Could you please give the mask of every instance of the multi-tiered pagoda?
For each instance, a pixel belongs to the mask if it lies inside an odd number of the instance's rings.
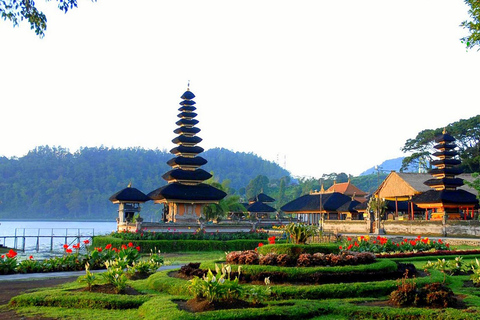
[[[180,107],[178,117],[181,119],[175,123],[179,126],[174,132],[179,135],[171,141],[177,146],[169,151],[176,156],[166,163],[173,168],[162,176],[168,183],[167,185],[151,192],[148,195],[155,203],[164,204],[164,217],[165,221],[176,222],[198,222],[198,219],[203,216],[203,206],[213,203],[217,203],[226,196],[226,193],[202,182],[210,178],[212,175],[199,167],[206,164],[207,160],[197,155],[204,151],[198,144],[203,140],[195,134],[200,133],[200,129],[195,126],[200,122],[194,118],[198,115],[194,112],[196,110],[195,101],[191,100],[196,96],[188,89],[181,97]]]
[[[461,219],[478,205],[478,201],[475,195],[467,191],[458,188],[464,185],[463,179],[455,177],[463,172],[458,166],[462,162],[455,158],[457,155],[455,139],[444,130],[443,133],[435,138],[436,145],[433,147],[439,151],[432,154],[439,159],[431,162],[436,168],[429,172],[434,177],[424,182],[424,184],[434,189],[425,192],[413,198],[413,202],[419,207],[431,211],[431,220],[440,220],[444,219],[457,220]]]

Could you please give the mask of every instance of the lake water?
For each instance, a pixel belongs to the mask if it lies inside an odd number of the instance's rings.
[[[81,235],[81,241],[89,239],[94,235],[103,235],[108,234],[116,230],[116,221],[103,221],[99,222],[95,221],[42,221],[0,220],[0,244],[13,248],[15,244],[13,238],[4,238],[2,237],[17,235],[24,236],[52,236],[62,236],[53,239],[53,245],[50,238],[39,238],[38,242],[39,252],[44,256],[50,253],[51,246],[53,249],[53,254],[63,253],[63,244],[67,243],[70,245],[76,243],[76,239],[72,236]],[[36,257],[39,254],[36,252],[37,242],[37,237],[25,237],[25,253],[19,253],[19,257],[28,256],[32,254]],[[23,248],[23,238],[17,240],[17,249]]]

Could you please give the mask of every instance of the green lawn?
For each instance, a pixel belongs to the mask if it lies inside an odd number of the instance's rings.
[[[161,271],[144,280],[129,281],[129,285],[143,294],[134,296],[124,295],[111,295],[77,291],[85,286],[85,283],[74,282],[60,286],[18,296],[10,302],[20,314],[63,319],[95,320],[104,319],[270,319],[382,319],[480,319],[480,288],[463,285],[470,279],[468,275],[446,277],[446,282],[456,294],[461,296],[467,307],[462,310],[450,308],[441,309],[397,308],[375,305],[388,299],[388,294],[396,288],[398,281],[392,280],[369,282],[328,284],[320,285],[272,285],[272,296],[264,301],[262,308],[210,311],[196,314],[187,312],[178,308],[176,301],[190,299],[187,287],[188,281],[167,276],[170,271]],[[192,252],[163,254],[165,261],[172,265],[183,264],[190,262],[200,262],[204,265],[213,266],[215,261],[224,260],[225,252]],[[405,263],[412,262],[420,271],[428,260],[436,261],[437,257],[423,257],[412,259],[395,259]],[[416,279],[419,284],[443,280],[443,274],[433,270],[431,276]],[[479,256],[465,256],[464,263],[474,259]],[[246,290],[253,285],[244,285]],[[447,258],[454,259],[455,255]]]

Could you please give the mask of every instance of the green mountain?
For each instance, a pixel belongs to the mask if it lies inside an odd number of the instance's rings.
[[[72,154],[66,148],[43,146],[36,148],[21,158],[12,158],[0,157],[0,219],[115,219],[117,207],[108,200],[113,193],[126,187],[131,180],[133,186],[146,193],[166,184],[161,176],[171,168],[165,163],[174,156],[164,151],[139,148],[115,149],[102,147],[84,148]],[[230,187],[237,190],[246,187],[250,180],[261,174],[273,179],[289,176],[289,172],[272,162],[267,161],[251,153],[234,152],[224,149],[210,149],[200,155],[210,162],[202,168],[214,174],[214,178],[220,182],[230,179]],[[142,209],[142,215],[154,217],[160,212],[162,206],[146,203]]]

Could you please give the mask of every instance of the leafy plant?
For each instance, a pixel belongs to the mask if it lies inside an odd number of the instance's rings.
[[[117,293],[120,293],[124,291],[126,287],[127,278],[123,270],[119,265],[117,261],[107,261],[106,260],[105,265],[107,267],[107,271],[103,273],[102,274],[103,279],[108,283],[114,285]]]
[[[95,275],[90,272],[90,266],[88,262],[85,265],[85,267],[86,275],[79,278],[79,281],[82,282],[86,282],[88,290],[91,291],[91,289],[96,280],[96,279]]]
[[[247,299],[251,301],[253,304],[257,304],[268,299],[271,294],[270,280],[267,276],[264,280],[265,284],[265,286],[256,285],[251,287],[246,293],[247,297]]]
[[[320,232],[317,226],[300,223],[291,223],[285,226],[285,231],[287,235],[287,239],[291,239],[294,243],[299,244],[305,244],[309,238],[316,235]]]

